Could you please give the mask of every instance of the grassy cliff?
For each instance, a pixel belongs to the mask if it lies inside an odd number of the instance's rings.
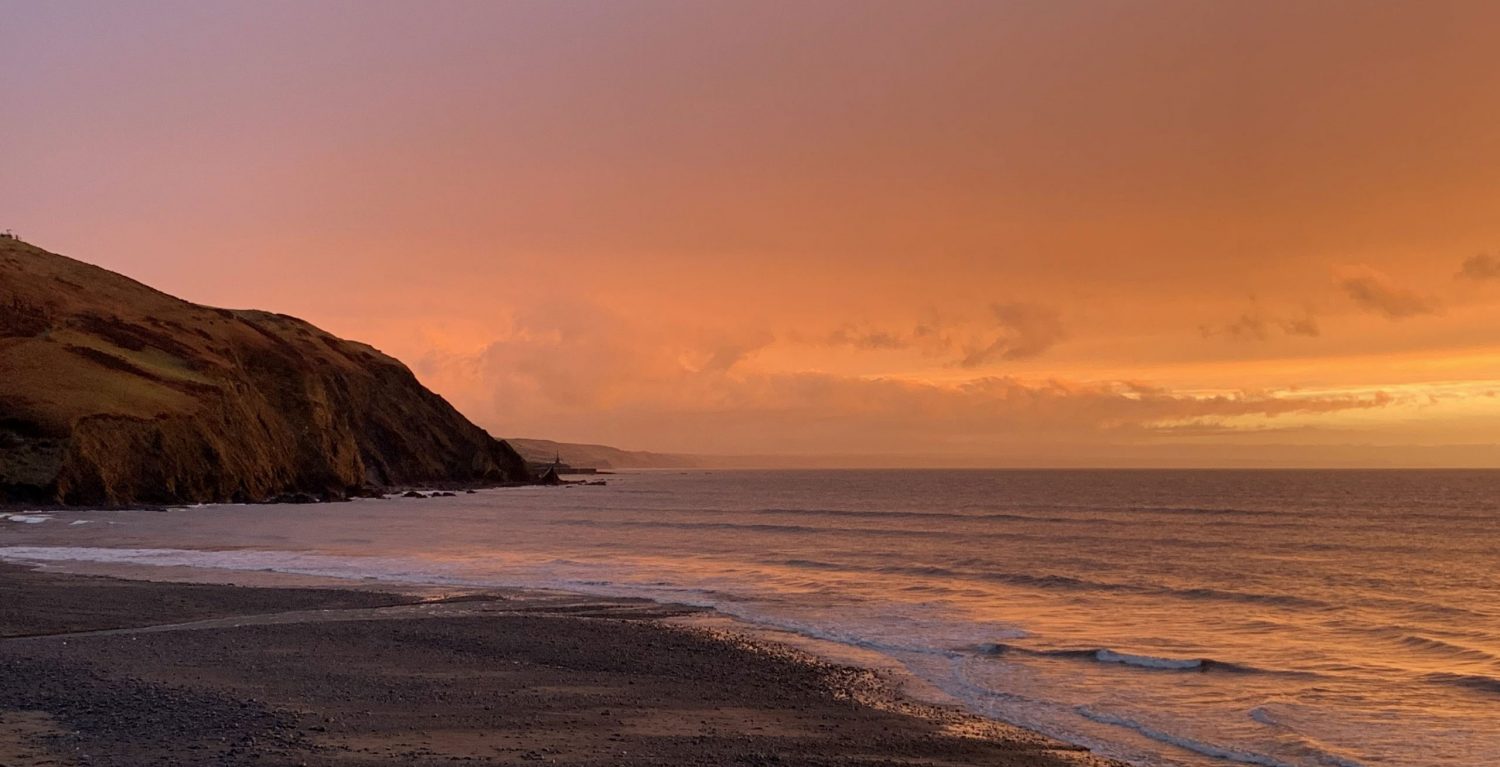
[[[497,441],[419,383],[405,365],[365,344],[340,339],[296,318],[266,312],[219,309],[185,302],[109,271],[45,251],[18,240],[0,238],[0,501],[78,504],[128,504],[263,500],[292,492],[334,498],[384,485],[501,483],[529,479],[524,460],[504,442]]]

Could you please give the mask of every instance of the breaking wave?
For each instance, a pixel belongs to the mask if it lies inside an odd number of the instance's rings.
[[[979,652],[986,655],[1019,655],[1086,660],[1152,670],[1247,673],[1280,673],[1257,668],[1247,665],[1208,658],[1174,658],[1122,652],[1108,648],[1076,649],[1036,649],[998,642],[979,645]]]

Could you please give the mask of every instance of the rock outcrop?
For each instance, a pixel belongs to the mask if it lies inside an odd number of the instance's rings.
[[[267,312],[220,309],[188,303],[109,271],[6,238],[0,240],[0,501],[100,505],[160,504],[265,500],[301,494],[333,499],[388,486],[496,484],[531,480],[523,458],[466,419],[441,397],[422,386],[405,365],[367,345],[340,339],[296,318]]]

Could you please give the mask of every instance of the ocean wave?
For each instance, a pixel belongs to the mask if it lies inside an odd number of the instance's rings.
[[[1080,715],[1093,721],[1128,729],[1153,740],[1187,750],[1204,756],[1263,767],[1296,767],[1291,764],[1267,755],[1219,745],[1167,732],[1119,715],[1096,711],[1084,706],[1079,706],[1074,710]]]
[[[1150,588],[1050,574],[1039,575],[1001,571],[969,571],[937,565],[891,565],[869,566],[804,559],[769,560],[766,564],[804,569],[858,573],[932,577],[1000,582],[1016,585],[1050,588],[1109,591],[1148,592]]]
[[[1106,649],[1100,649],[1095,652],[1095,658],[1101,662],[1120,664],[1153,669],[1180,670],[1206,670],[1216,665],[1213,661],[1201,658],[1189,659],[1170,658],[1122,653]]]
[[[1211,600],[1317,609],[1325,609],[1331,606],[1327,602],[1290,595],[1235,591],[1207,588],[1180,588],[1162,585],[1112,582],[1057,574],[1035,574],[1006,571],[957,569],[940,565],[893,565],[871,566],[799,558],[766,561],[770,565],[825,571],[918,576],[986,581],[1028,587],[1152,595],[1193,600]]]
[[[1203,587],[1185,588],[1164,587],[1162,591],[1173,596],[1190,599],[1218,600],[1320,609],[1325,609],[1335,606],[1325,601],[1284,594],[1267,594],[1255,592],[1234,591]]]
[[[1277,731],[1279,737],[1295,742],[1298,748],[1315,759],[1317,764],[1332,767],[1366,767],[1364,763],[1339,752],[1338,748],[1329,745],[1303,732],[1295,725],[1281,720],[1267,706],[1258,706],[1247,711],[1250,719]]]
[[[1000,507],[984,504],[971,504],[960,508],[971,510],[998,510],[1015,511],[1021,509],[1055,510],[1068,512],[1101,513],[1140,513],[1170,515],[1183,515],[1231,517],[1268,517],[1287,516],[1286,511],[1246,509],[1228,507],[1165,506],[1153,505],[1127,506],[1109,506],[1078,504],[1057,504],[1035,503],[1022,506],[1010,506]]]
[[[1067,516],[1022,513],[1018,511],[987,511],[980,507],[966,507],[982,513],[962,513],[937,511],[865,510],[769,508],[757,509],[747,512],[726,509],[726,513],[780,516],[797,516],[866,519],[915,520],[996,521],[1008,521],[1077,524],[1138,525],[1140,521],[1126,518],[1121,519],[1085,515]]]
[[[1229,524],[1228,519],[1278,517],[1285,517],[1282,513],[1235,509],[1198,509],[1159,507],[1118,508],[1102,507],[1057,507],[1081,513],[1064,515],[1028,512],[1032,508],[1040,509],[1048,507],[1006,507],[1002,510],[986,505],[961,506],[959,511],[932,511],[771,507],[748,510],[726,509],[713,512],[774,516],[788,516],[896,520],[1008,521],[1073,524],[1139,526],[1143,521],[1133,518],[1102,515],[1098,512],[1113,512],[1159,514],[1196,514],[1210,518],[1223,518],[1223,521],[1206,521],[1202,524]],[[1306,524],[1301,521],[1253,524],[1257,527],[1298,527]],[[1249,523],[1239,522],[1235,526],[1244,527]]]
[[[1152,587],[1132,584],[1096,580],[1056,574],[1044,574],[1040,575],[999,571],[989,571],[971,574],[978,579],[1033,587],[1132,593],[1150,593],[1158,590]]]
[[[742,531],[814,536],[819,535],[859,536],[886,539],[916,538],[941,541],[952,540],[971,542],[978,539],[1000,542],[1056,544],[1060,537],[1054,532],[1038,528],[996,526],[980,529],[958,526],[907,527],[819,525],[807,518],[807,524],[797,524],[792,520],[782,523],[577,517],[553,519],[550,524],[602,529],[621,528]],[[1195,549],[1216,548],[1237,553],[1244,542],[1220,533],[1209,535],[1193,534],[1194,526],[1183,526],[1184,535],[1165,535],[1153,530],[1149,520],[1134,519],[1105,520],[1079,518],[1080,528],[1068,534],[1066,539],[1081,547],[1092,545],[1120,545],[1123,541],[1118,531],[1144,533],[1127,537],[1132,542],[1167,549]],[[1287,542],[1281,545],[1293,550],[1377,553],[1417,553],[1422,549],[1399,546],[1365,546],[1343,543],[1308,542]],[[744,514],[733,510],[675,509],[671,511],[698,514]],[[1240,525],[1236,527],[1284,527],[1288,525]],[[984,518],[971,515],[957,515],[963,520],[979,520]],[[1028,521],[1040,521],[1036,516],[1015,516]]]
[[[782,516],[786,515],[799,516],[816,516],[885,519],[972,519],[976,516],[951,512],[937,512],[860,509],[794,508],[769,507],[749,510],[730,509],[716,510],[725,513]]]
[[[1443,672],[1425,674],[1422,679],[1429,683],[1445,685],[1492,694],[1500,694],[1500,678],[1481,674],[1470,674]]]
[[[774,564],[801,569],[823,570],[830,571],[841,571],[849,569],[846,565],[815,560],[799,559],[780,560]]]
[[[1280,673],[1242,664],[1208,658],[1172,658],[1122,652],[1108,648],[1064,649],[1034,649],[1003,643],[995,642],[981,645],[977,648],[980,653],[988,655],[1020,654],[1029,656],[1086,660],[1102,663],[1115,664],[1150,670],[1245,673]]]
[[[789,524],[716,522],[679,522],[648,520],[598,520],[586,519],[557,519],[551,524],[583,527],[630,527],[687,530],[713,530],[821,534],[851,534],[877,536],[949,538],[958,537],[962,533],[951,531],[929,531],[883,528],[836,528]]]
[[[1405,634],[1400,637],[1398,641],[1401,645],[1413,649],[1426,651],[1452,658],[1488,663],[1500,664],[1500,658],[1482,650],[1457,644],[1442,640],[1414,634]]]
[[[1259,510],[1222,507],[1191,507],[1163,506],[1145,506],[1134,509],[1129,509],[1151,513],[1174,514],[1187,514],[1211,516],[1267,517],[1280,516],[1287,516],[1287,512],[1274,510]]]

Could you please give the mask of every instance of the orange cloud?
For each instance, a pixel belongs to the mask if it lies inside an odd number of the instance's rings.
[[[909,349],[918,346],[928,346],[935,345],[942,348],[949,347],[949,342],[930,326],[920,325],[908,333],[904,333],[864,326],[846,324],[827,335],[826,342],[832,346],[843,346],[866,351]]]
[[[1053,308],[1029,303],[1014,302],[993,304],[990,308],[997,321],[998,335],[987,342],[967,346],[958,364],[965,368],[974,368],[998,361],[1021,360],[1039,356],[1065,339],[1067,334],[1059,311]]]
[[[1479,281],[1500,279],[1500,256],[1488,254],[1477,254],[1466,259],[1462,264],[1457,276],[1461,278]]]
[[[1365,267],[1340,279],[1338,284],[1357,305],[1366,311],[1380,315],[1392,320],[1400,320],[1422,315],[1437,314],[1441,309],[1441,304],[1437,299],[1396,285],[1384,274]]]
[[[952,382],[764,369],[756,364],[756,352],[775,342],[770,334],[732,334],[704,331],[691,341],[671,327],[573,303],[521,312],[508,333],[474,354],[428,355],[416,364],[417,371],[498,434],[515,436],[591,434],[629,443],[628,434],[649,432],[660,449],[730,453],[844,452],[881,444],[908,451],[952,452],[965,446],[1010,447],[1029,441],[1132,439],[1227,419],[1267,420],[1287,416],[1314,416],[1384,408],[1396,400],[1385,393],[1337,394],[1241,391],[1200,394],[1134,381],[1029,380],[1014,376],[984,376]],[[1003,304],[995,309],[1007,347],[1029,352],[1060,337],[1055,312]]]
[[[1224,337],[1240,340],[1265,341],[1269,339],[1273,330],[1278,331],[1285,335],[1315,338],[1321,335],[1321,330],[1316,317],[1310,310],[1300,317],[1271,317],[1256,308],[1242,314],[1233,321],[1216,325],[1200,325],[1199,330],[1204,338]]]

